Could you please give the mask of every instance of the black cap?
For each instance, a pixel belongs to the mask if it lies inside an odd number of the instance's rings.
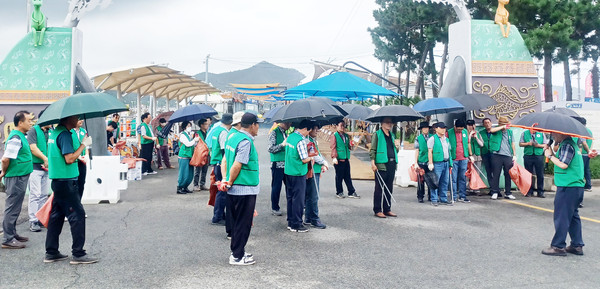
[[[299,124],[297,128],[299,129],[303,129],[305,128],[309,129],[309,130],[313,128],[315,124],[314,122],[308,119],[303,119]]]
[[[167,122],[165,118],[160,118],[159,121],[159,123],[166,123]]]
[[[466,123],[468,125],[475,125],[475,121],[473,120],[467,120]]]
[[[263,119],[259,119],[256,114],[251,113],[247,112],[242,116],[241,120],[241,124],[244,125],[248,125],[256,123],[261,123],[265,121]]]
[[[433,128],[446,128],[446,126],[444,122],[438,122],[434,124],[433,123]]]
[[[463,129],[466,125],[465,126],[465,121],[462,119],[457,119],[455,122],[455,127],[463,127]]]
[[[231,113],[226,113],[222,115],[221,122],[226,125],[228,125],[232,124],[233,120],[233,117]]]
[[[431,127],[428,122],[421,122],[419,125],[418,129],[429,128]]]

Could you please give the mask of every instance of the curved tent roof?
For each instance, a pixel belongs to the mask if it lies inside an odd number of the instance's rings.
[[[221,92],[212,86],[180,72],[164,66],[156,65],[147,66],[122,70],[99,75],[92,78],[97,89],[104,90],[115,90],[121,93],[138,93],[141,95],[153,95],[157,98],[165,97],[170,100],[175,99],[179,101],[191,96]]]

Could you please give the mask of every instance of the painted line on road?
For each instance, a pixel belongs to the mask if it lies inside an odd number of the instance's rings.
[[[509,200],[502,200],[505,202],[509,203],[526,207],[543,211],[552,213],[554,212],[553,210],[540,207],[536,206]],[[600,225],[600,220],[595,219],[586,217],[580,216],[580,219],[592,222],[599,223]]]

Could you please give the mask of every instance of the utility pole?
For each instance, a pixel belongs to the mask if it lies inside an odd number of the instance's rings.
[[[209,53],[206,57],[205,64],[205,83],[208,84],[208,64],[210,55]],[[205,94],[205,104],[207,104],[208,99],[208,94]]]

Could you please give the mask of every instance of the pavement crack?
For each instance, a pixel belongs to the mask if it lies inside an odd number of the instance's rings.
[[[125,216],[120,220],[124,223],[126,229],[128,227],[126,219],[128,218],[130,214],[136,207],[131,207],[133,208],[129,209]]]
[[[71,283],[64,287],[65,289],[68,288],[75,287],[76,283],[77,284],[81,277],[81,275],[78,271],[78,266],[73,266],[74,268],[73,272],[76,276],[76,277]]]

